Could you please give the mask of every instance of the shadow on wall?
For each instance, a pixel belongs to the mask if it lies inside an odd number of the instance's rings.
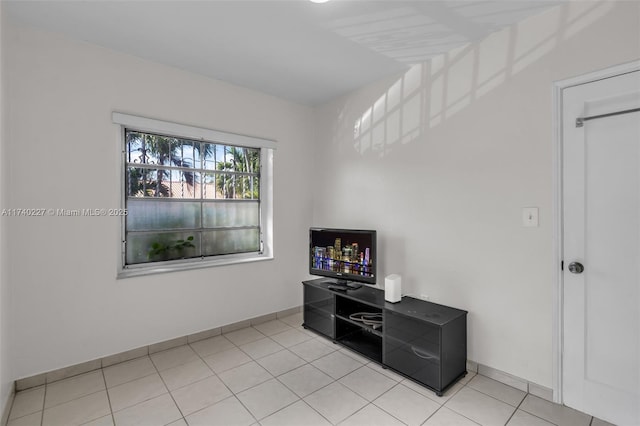
[[[572,37],[608,12],[614,5],[609,2],[570,2],[490,35],[481,42],[469,44],[415,65],[389,87],[353,123],[353,149],[361,155],[376,155],[381,158],[397,147],[411,143],[471,105],[550,52],[562,42]],[[344,120],[347,115],[343,109],[338,120]],[[349,123],[341,123],[339,127],[345,126]]]

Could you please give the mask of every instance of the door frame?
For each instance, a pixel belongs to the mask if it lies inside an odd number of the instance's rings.
[[[563,276],[561,267],[563,248],[563,220],[562,213],[563,203],[562,182],[563,160],[562,154],[563,140],[562,136],[563,110],[562,95],[564,89],[640,70],[640,59],[560,81],[553,82],[552,103],[552,186],[552,239],[553,243],[552,256],[552,279],[553,289],[552,312],[552,350],[553,354],[552,367],[552,380],[553,402],[563,404],[562,362],[563,358]]]

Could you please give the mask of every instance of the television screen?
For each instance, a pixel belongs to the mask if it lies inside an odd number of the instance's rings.
[[[376,284],[376,231],[370,230],[330,229],[324,228],[310,228],[310,250],[310,265],[309,274],[336,278],[339,283],[345,281],[353,281],[371,284]]]

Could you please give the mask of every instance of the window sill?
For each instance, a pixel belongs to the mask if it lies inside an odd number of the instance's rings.
[[[135,265],[119,271],[117,275],[117,279],[123,279],[156,274],[184,271],[206,268],[264,261],[273,260],[274,256],[265,254],[248,254],[250,255],[240,256],[236,255],[227,257],[221,257],[213,259],[196,259],[179,262],[159,262],[152,264]]]

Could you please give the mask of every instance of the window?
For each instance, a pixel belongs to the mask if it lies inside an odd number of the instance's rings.
[[[123,201],[127,214],[123,219],[123,231],[122,276],[271,258],[271,169],[271,141],[114,113],[114,122],[123,125]]]

